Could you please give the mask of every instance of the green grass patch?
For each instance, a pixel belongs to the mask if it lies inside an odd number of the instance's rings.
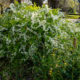
[[[71,19],[78,19],[80,16],[78,15],[66,15],[66,18]]]

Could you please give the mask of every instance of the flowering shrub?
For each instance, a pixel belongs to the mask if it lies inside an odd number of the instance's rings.
[[[36,80],[79,80],[80,73],[79,68],[80,70],[80,63],[79,58],[80,60],[79,48],[77,48],[78,44],[77,46],[76,38],[74,38],[79,36],[75,35],[76,30],[75,29],[75,24],[73,24],[69,22],[62,18],[64,16],[63,13],[59,12],[59,10],[53,9],[53,10],[47,7],[49,6],[43,6],[42,8],[34,6],[29,6],[25,4],[18,5],[14,6],[15,5],[11,4],[11,12],[7,13],[5,13],[3,17],[0,20],[0,58],[3,59],[3,63],[5,61],[7,61],[7,63],[3,69],[1,70],[1,74],[2,74],[5,80],[13,79],[16,80],[26,80],[27,77],[27,79]],[[5,59],[7,60],[4,60]]]

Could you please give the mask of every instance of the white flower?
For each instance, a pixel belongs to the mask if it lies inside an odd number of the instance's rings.
[[[15,13],[16,12],[16,8],[14,4],[12,2],[10,5],[10,9]]]
[[[31,18],[32,20],[38,16],[38,13],[37,12],[33,12]]]

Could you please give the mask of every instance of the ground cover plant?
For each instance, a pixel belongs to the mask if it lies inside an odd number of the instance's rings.
[[[47,7],[49,6],[43,6],[42,8],[35,6],[37,5],[31,6],[26,4],[22,4],[18,5],[18,4],[15,5],[11,4],[10,7],[11,7],[11,11],[7,12],[2,15],[4,16],[0,18],[0,73],[3,79],[4,80],[29,80],[27,79],[34,80],[80,80],[80,46],[79,42],[80,40],[79,35],[80,35],[79,31],[79,27],[77,28],[76,29],[76,24],[72,24],[72,23],[62,18],[64,15],[60,11],[56,9],[51,9]]]

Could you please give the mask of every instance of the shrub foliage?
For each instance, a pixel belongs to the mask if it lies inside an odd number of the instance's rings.
[[[48,8],[47,6],[43,6],[42,8],[34,6],[29,6],[25,4],[17,5],[15,5],[11,4],[10,7],[11,7],[11,11],[4,13],[3,17],[1,17],[0,22],[0,63],[0,68],[1,66],[0,72],[4,79],[5,80],[24,80],[28,79],[35,80],[79,80],[80,78],[80,63],[79,59],[80,59],[79,49],[80,51],[78,43],[79,37],[78,38],[79,32],[78,32],[75,31],[75,24],[73,24],[69,22],[62,18],[64,16],[63,13],[59,12],[59,10],[53,9]],[[74,33],[76,32],[76,34]],[[76,39],[77,37],[78,39]]]

